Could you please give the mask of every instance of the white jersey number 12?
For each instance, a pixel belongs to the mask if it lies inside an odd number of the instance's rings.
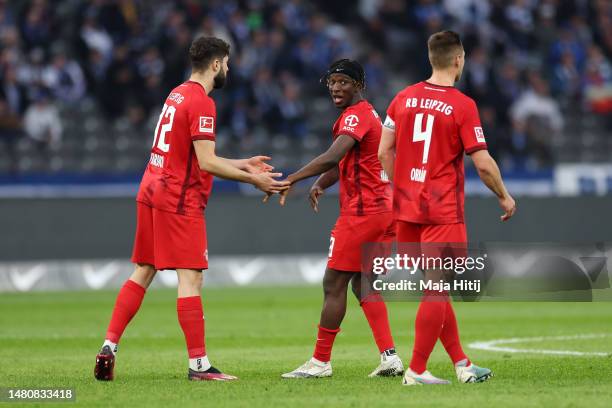
[[[164,104],[163,109],[160,115],[158,122],[156,126],[153,145],[154,148],[157,144],[157,148],[166,153],[169,151],[170,146],[165,140],[166,133],[172,130],[174,116],[176,111],[175,107],[171,105]],[[164,118],[169,118],[169,121],[163,125],[160,124]]]

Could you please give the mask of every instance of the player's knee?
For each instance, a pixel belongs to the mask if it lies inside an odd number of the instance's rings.
[[[146,288],[149,286],[156,274],[156,269],[152,265],[146,264],[137,264],[136,268],[130,279],[134,281],[140,285]]]
[[[202,287],[203,277],[201,272],[192,270],[181,270],[177,272],[179,281],[179,285],[185,288],[195,289],[199,290]]]
[[[325,298],[334,297],[339,297],[346,294],[346,287],[343,288],[337,281],[332,281],[334,282],[326,281],[328,282],[324,282],[323,287],[324,296]]]

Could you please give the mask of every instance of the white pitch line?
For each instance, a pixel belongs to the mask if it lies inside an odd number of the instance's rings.
[[[567,350],[530,349],[507,347],[501,347],[500,345],[512,344],[528,342],[538,342],[554,340],[559,341],[568,340],[601,338],[611,336],[611,334],[581,334],[583,335],[560,336],[535,337],[500,339],[478,342],[473,342],[468,345],[469,348],[490,351],[516,353],[527,353],[542,354],[559,355],[582,356],[596,356],[609,357],[612,353],[602,352],[587,352]]]

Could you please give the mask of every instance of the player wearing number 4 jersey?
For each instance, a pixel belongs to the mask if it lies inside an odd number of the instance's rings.
[[[362,95],[365,84],[364,70],[358,62],[344,59],[334,62],[322,79],[326,84],[336,107],[343,110],[333,128],[333,143],[327,151],[287,178],[292,183],[316,175],[321,175],[309,191],[312,208],[318,212],[318,199],[328,187],[340,180],[340,215],[331,234],[328,264],[323,278],[324,300],[315,348],[312,358],[293,371],[282,375],[283,378],[302,378],[327,377],[332,375],[331,358],[332,346],[346,312],[347,292],[349,283],[361,306],[371,328],[380,354],[381,363],[369,376],[394,376],[403,374],[403,365],[396,353],[389,325],[386,307],[380,295],[371,291],[367,292],[362,282],[368,275],[362,273],[362,245],[369,242],[392,241],[394,233],[393,220],[391,214],[391,189],[388,181],[377,158],[377,152],[382,125],[378,114]],[[287,190],[281,194],[281,205],[284,205]]]
[[[474,101],[453,87],[463,71],[465,54],[459,36],[451,30],[432,34],[428,41],[429,57],[433,70],[432,76],[427,80],[408,87],[398,93],[388,108],[379,150],[379,159],[394,183],[393,200],[394,216],[397,222],[397,240],[401,243],[453,243],[466,244],[467,236],[464,221],[464,176],[463,159],[464,153],[470,155],[481,179],[496,194],[503,212],[502,221],[509,219],[515,213],[515,203],[503,184],[498,167],[487,151],[485,138]],[[436,342],[439,338],[453,361],[459,382],[481,382],[491,377],[491,371],[472,364],[462,350],[454,312],[447,293],[439,293],[426,290],[418,310],[415,323],[415,341],[411,363],[404,377],[404,384],[447,384],[448,381],[436,378],[426,370],[426,363]],[[446,271],[425,271],[425,280],[439,280]]]
[[[266,163],[269,157],[257,156],[250,159],[232,160],[219,157],[215,155],[216,115],[215,102],[208,96],[212,90],[223,87],[228,69],[229,45],[220,39],[201,37],[193,41],[189,51],[192,67],[192,74],[189,80],[175,88],[166,99],[156,127],[154,140],[148,165],[143,176],[137,198],[137,225],[132,260],[136,265],[135,270],[119,292],[102,349],[97,356],[94,374],[97,380],[112,380],[117,346],[125,328],[139,309],[146,291],[158,269],[176,269],[178,276],[177,315],[185,337],[189,359],[188,379],[193,380],[210,380],[223,381],[237,379],[211,366],[205,349],[203,312],[200,294],[203,270],[208,268],[208,254],[204,212],[211,189],[213,176],[249,183],[267,193],[280,192],[288,188],[289,183],[276,181],[271,177],[280,177],[281,173],[270,173],[272,167]]]

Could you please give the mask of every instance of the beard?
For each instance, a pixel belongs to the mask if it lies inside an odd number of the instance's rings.
[[[222,88],[225,84],[227,76],[226,73],[221,70],[214,78],[214,82],[213,87],[214,89],[218,89]]]

